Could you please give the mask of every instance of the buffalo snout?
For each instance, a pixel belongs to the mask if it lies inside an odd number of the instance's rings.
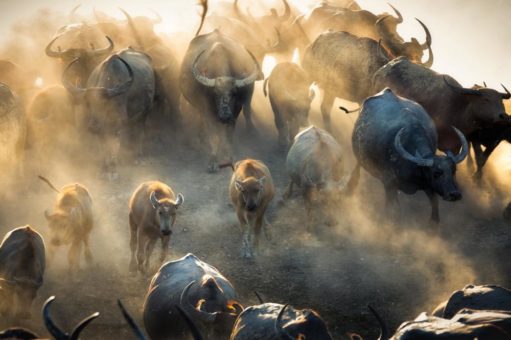
[[[161,230],[161,234],[164,236],[168,236],[172,234],[172,231],[170,230]]]
[[[257,204],[250,202],[252,203],[248,203],[246,207],[247,210],[251,212],[255,211],[257,208]]]
[[[452,191],[448,193],[447,193],[444,198],[447,201],[457,201],[462,199],[462,194],[458,191]]]

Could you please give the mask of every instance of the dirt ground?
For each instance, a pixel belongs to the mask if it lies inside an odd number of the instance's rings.
[[[116,299],[120,298],[142,326],[141,311],[150,276],[129,275],[128,200],[134,189],[143,181],[157,179],[169,184],[177,192],[182,192],[186,200],[179,212],[171,242],[170,261],[191,252],[216,267],[232,282],[245,306],[258,304],[253,291],[259,292],[267,302],[288,303],[298,308],[312,307],[324,317],[335,339],[347,338],[347,332],[355,332],[367,339],[377,339],[379,326],[366,307],[371,304],[378,309],[393,331],[400,323],[415,318],[421,311],[430,311],[453,291],[471,283],[481,284],[490,283],[511,287],[511,243],[509,225],[500,217],[507,198],[504,191],[495,191],[498,181],[490,176],[483,188],[474,187],[467,172],[465,163],[461,164],[458,179],[464,194],[463,202],[440,202],[441,224],[437,230],[429,225],[429,205],[424,193],[408,196],[400,194],[400,216],[397,222],[388,223],[383,206],[384,196],[381,184],[364,172],[359,187],[353,196],[344,198],[333,210],[338,221],[336,226],[319,225],[317,234],[306,234],[304,202],[299,194],[284,206],[279,203],[288,180],[285,168],[285,154],[278,148],[271,113],[264,97],[258,95],[254,100],[259,137],[248,137],[244,130],[243,117],[238,120],[236,159],[255,158],[264,161],[271,171],[278,192],[268,214],[274,238],[269,242],[262,239],[259,257],[251,261],[240,258],[241,237],[234,212],[228,198],[228,185],[232,170],[224,169],[215,175],[206,172],[206,155],[185,143],[178,144],[173,136],[150,138],[146,146],[147,154],[143,165],[124,164],[119,182],[109,182],[99,178],[97,166],[76,161],[71,166],[59,164],[45,168],[43,173],[59,187],[72,182],[80,182],[89,188],[94,201],[95,223],[91,241],[95,264],[72,278],[66,272],[66,249],[60,249],[55,263],[49,264],[42,287],[33,305],[32,319],[18,323],[46,336],[40,313],[42,304],[50,295],[57,295],[51,314],[64,330],[70,331],[81,318],[98,311],[102,314],[83,332],[83,338],[98,339],[133,338],[116,305]],[[35,177],[42,168],[35,168],[17,189],[6,193],[1,206],[0,236],[16,226],[30,224],[46,236],[48,232],[43,210],[51,208],[56,194]],[[349,141],[355,116],[333,113],[339,139],[346,153],[346,175],[353,169],[353,158]],[[316,102],[310,119],[314,123],[320,123]],[[156,270],[157,247],[152,260]],[[197,133],[187,133],[192,140]],[[0,328],[7,327],[0,319]]]

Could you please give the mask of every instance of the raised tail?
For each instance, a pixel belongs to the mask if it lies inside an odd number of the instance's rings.
[[[48,179],[42,176],[38,175],[38,178],[43,181],[47,183],[49,187],[58,193],[60,193],[60,190],[55,187]]]

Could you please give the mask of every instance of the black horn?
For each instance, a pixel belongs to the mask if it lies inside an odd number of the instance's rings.
[[[401,14],[394,6],[389,3],[387,4],[392,8],[395,13],[397,17],[397,19],[396,17],[397,23],[401,23],[403,22],[403,18]]]
[[[509,99],[511,98],[511,94],[507,88],[502,84],[501,85],[505,91],[505,93],[501,93],[502,98],[505,99]],[[486,87],[486,84],[485,85]]]
[[[285,304],[280,311],[277,318],[275,322],[275,328],[276,332],[280,335],[282,339],[295,340],[295,338],[288,333],[282,326],[282,318],[284,313],[286,309],[289,305]]]
[[[380,326],[380,335],[378,339],[379,340],[388,340],[389,338],[389,333],[388,328],[386,324],[374,308],[370,305],[368,305],[368,308],[375,317],[377,320]]]
[[[424,50],[431,47],[432,43],[432,38],[429,30],[425,24],[420,20],[417,18],[414,19],[423,27],[426,35],[426,42],[422,44],[421,43],[421,48]]]
[[[140,328],[136,323],[131,316],[127,311],[121,301],[118,298],[117,302],[120,309],[125,319],[135,335],[137,339],[141,340],[145,340],[146,338],[144,334]]]
[[[114,44],[112,40],[109,36],[105,36],[106,39],[108,40],[109,46],[106,47],[101,49],[93,49],[93,53],[96,55],[107,54],[113,51],[114,47]]]

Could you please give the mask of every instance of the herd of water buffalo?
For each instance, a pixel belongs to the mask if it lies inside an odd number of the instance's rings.
[[[433,71],[432,37],[425,23],[416,19],[427,35],[424,42],[404,40],[396,30],[404,17],[391,5],[394,14],[377,15],[361,8],[355,1],[323,1],[304,14],[284,0],[284,10],[270,9],[267,15],[257,17],[233,3],[220,3],[212,13],[206,0],[201,0],[202,11],[200,26],[184,52],[176,54],[171,42],[153,30],[162,18],[134,17],[122,9],[126,20],[119,20],[96,11],[94,23],[80,18],[77,6],[69,16],[69,24],[57,30],[47,42],[46,56],[61,61],[61,84],[33,91],[34,78],[12,60],[0,60],[0,133],[2,144],[2,162],[13,171],[13,178],[26,170],[26,151],[40,163],[58,151],[75,155],[73,140],[96,140],[101,145],[97,167],[107,181],[119,181],[118,165],[126,158],[143,163],[145,139],[154,137],[144,133],[147,117],[171,117],[173,131],[184,139],[191,137],[207,150],[207,171],[213,173],[229,166],[233,171],[228,191],[241,229],[241,258],[256,258],[261,234],[271,240],[271,226],[264,214],[277,193],[269,168],[260,160],[246,159],[234,162],[234,131],[238,116],[243,111],[248,134],[259,136],[251,118],[254,83],[263,80],[263,91],[272,106],[279,146],[287,154],[286,168],[290,180],[282,201],[289,200],[295,187],[299,188],[305,203],[307,232],[314,233],[320,218],[327,214],[320,210],[324,201],[334,202],[355,192],[362,168],[383,183],[388,212],[398,211],[398,191],[408,194],[424,191],[431,204],[431,224],[440,223],[438,196],[450,202],[463,198],[456,182],[456,167],[474,150],[477,167],[474,180],[481,180],[483,168],[490,154],[502,140],[510,140],[511,117],[505,113],[503,99],[511,99],[511,93],[503,86],[504,92],[478,85],[466,89],[450,76]],[[161,181],[142,182],[129,200],[130,273],[153,275],[143,305],[143,326],[151,339],[332,339],[326,324],[317,311],[262,301],[258,305],[242,307],[234,287],[220,271],[192,254],[165,263],[174,224],[186,197]],[[29,317],[30,307],[44,281],[46,263],[52,264],[58,246],[69,246],[68,260],[70,276],[79,268],[82,252],[87,265],[93,262],[89,239],[94,232],[94,213],[88,188],[76,182],[57,189],[46,177],[38,176],[58,194],[52,212],[44,212],[51,235],[46,241],[32,226],[17,227],[6,234],[0,246],[0,315],[14,326],[1,332],[0,339],[36,339],[40,336],[24,328],[15,327],[18,320]],[[468,286],[456,292],[430,314],[423,313],[413,321],[404,322],[392,335],[375,308],[368,306],[381,327],[381,339],[511,339],[511,291],[495,285]],[[352,148],[357,164],[348,177],[344,172],[345,155],[331,123],[330,114],[336,97],[360,104],[358,109],[339,108],[348,114],[359,111],[352,136]],[[54,296],[45,302],[42,313],[46,328],[54,339],[76,339],[97,314],[84,319],[70,334],[60,329],[49,315]],[[316,89],[320,88],[323,128],[309,125],[309,113]],[[146,337],[119,300],[119,308],[138,339]],[[157,241],[161,241],[160,269],[151,273],[150,259]],[[262,62],[270,54],[278,61],[270,74],[262,74]],[[186,134],[186,116],[194,116],[197,134]],[[301,63],[290,61],[297,52]]]

